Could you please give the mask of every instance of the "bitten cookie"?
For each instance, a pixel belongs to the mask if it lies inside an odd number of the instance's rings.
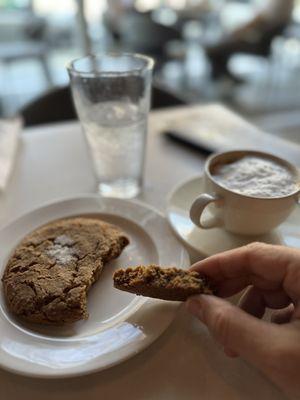
[[[79,320],[88,318],[87,305],[87,293],[91,286],[99,277],[105,263],[119,256],[129,241],[125,234],[117,227],[99,220],[90,218],[69,218],[47,224],[25,237],[15,250],[8,262],[2,279],[6,301],[9,309],[12,313],[28,321],[37,323],[54,324],[72,323]]]
[[[148,266],[139,266],[134,268],[120,269],[115,272],[113,278],[115,288],[125,291],[148,297],[158,298],[163,300],[184,301],[190,296],[200,294],[211,294],[213,293],[212,289],[206,280],[200,276],[197,272],[183,270],[171,267],[172,268],[162,268],[156,265],[150,265]]]

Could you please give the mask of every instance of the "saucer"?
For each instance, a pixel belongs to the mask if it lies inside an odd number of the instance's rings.
[[[300,248],[300,209],[297,207],[288,218],[285,222],[280,225],[277,229],[265,235],[255,236],[243,236],[230,233],[221,228],[215,228],[207,230],[201,229],[195,226],[189,218],[189,210],[193,200],[201,194],[205,192],[203,184],[204,184],[203,176],[199,176],[188,180],[178,185],[169,195],[167,209],[167,217],[170,224],[177,237],[186,244],[189,249],[194,251],[198,257],[207,257],[216,253],[228,250],[245,245],[254,241],[258,241],[273,244],[277,244]]]

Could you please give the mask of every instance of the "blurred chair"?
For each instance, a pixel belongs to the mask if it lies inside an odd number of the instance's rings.
[[[34,14],[26,12],[27,13],[19,13],[11,15],[7,13],[3,13],[0,18],[0,64],[9,65],[12,63],[30,59],[35,61],[40,64],[46,81],[48,85],[52,85],[52,79],[47,60],[47,54],[48,48],[45,37],[46,27],[45,19],[35,16]],[[14,28],[15,24],[15,35],[13,34]]]
[[[70,88],[69,86],[56,88],[44,94],[30,103],[24,106],[19,112],[23,119],[26,127],[50,123],[60,122],[77,119],[76,112],[73,103]],[[160,87],[154,86],[152,94],[152,108],[154,109],[186,104],[181,98],[180,98]]]
[[[207,47],[206,52],[212,64],[213,76],[217,77],[223,74],[230,74],[227,68],[227,65],[229,58],[238,53],[267,57],[270,55],[272,42],[275,37],[282,35],[287,25],[280,25],[269,29],[266,31],[259,34],[252,40],[237,39],[231,38],[226,38],[219,44]]]
[[[165,58],[164,49],[165,44],[171,40],[177,40],[181,38],[180,32],[172,26],[165,26],[153,20],[151,13],[140,13],[133,10],[123,15],[118,24],[113,28],[109,25],[109,21],[105,21],[108,29],[113,33],[114,37],[118,38],[119,45],[122,46],[122,49],[127,51],[134,52],[143,53],[153,57],[156,61],[156,68],[158,68]]]

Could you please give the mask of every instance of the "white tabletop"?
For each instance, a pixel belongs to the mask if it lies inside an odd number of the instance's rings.
[[[206,400],[223,399],[235,400],[240,399],[283,399],[282,395],[259,373],[240,359],[228,359],[210,337],[205,327],[186,313],[183,307],[179,310],[177,317],[164,335],[145,351],[130,360],[110,369],[89,376],[60,380],[47,380],[26,378],[0,370],[0,398],[4,400],[58,400],[141,399],[145,400],[156,399],[170,400],[183,399],[202,399]],[[88,153],[78,123],[67,123],[27,130],[23,135],[17,162],[7,192],[0,197],[0,221],[2,225],[34,207],[58,198],[69,197],[82,193],[91,193],[95,191],[96,183]],[[201,173],[205,157],[198,151],[191,150],[169,141],[157,133],[161,113],[153,113],[151,117],[146,170],[145,191],[141,198],[163,211],[166,204],[166,195],[178,182]]]

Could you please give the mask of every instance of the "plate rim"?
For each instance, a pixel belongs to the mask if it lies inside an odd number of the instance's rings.
[[[64,196],[55,198],[42,203],[39,205],[21,213],[15,217],[6,222],[0,226],[0,232],[8,227],[15,222],[31,213],[60,202],[77,200],[84,199],[101,199],[115,201],[121,201],[121,202],[137,204],[150,210],[164,218],[166,217],[163,212],[159,210],[150,204],[146,203],[139,199],[126,199],[102,196],[92,193],[80,193],[73,196]]]

